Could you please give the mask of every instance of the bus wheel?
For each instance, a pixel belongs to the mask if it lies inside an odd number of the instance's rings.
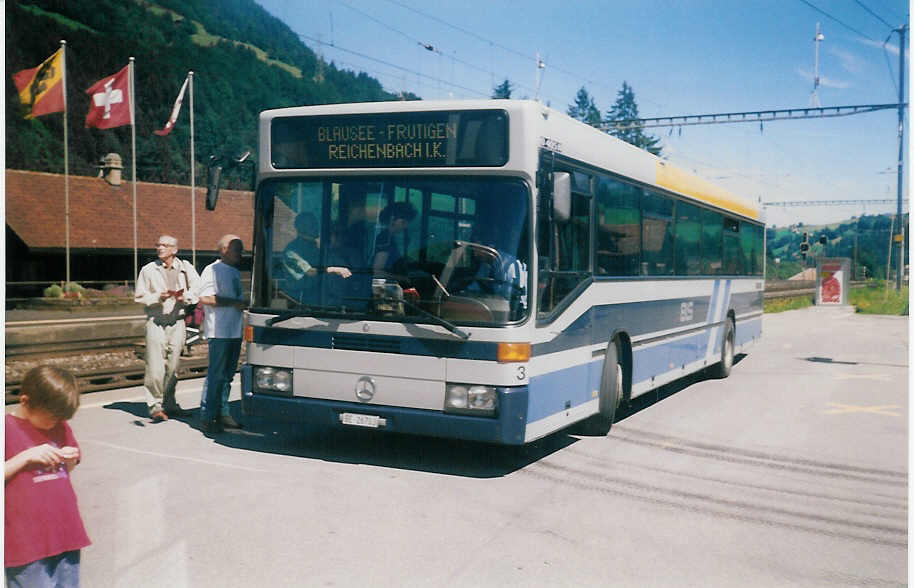
[[[583,421],[581,429],[585,435],[596,436],[605,436],[610,430],[615,418],[616,410],[620,403],[623,395],[624,374],[617,343],[613,341],[608,346],[604,363],[599,396],[599,412],[591,416]]]
[[[734,354],[734,330],[733,321],[728,318],[726,322],[722,343],[721,352],[721,358],[720,362],[716,364],[713,370],[713,375],[718,378],[723,379],[729,376],[733,364]]]

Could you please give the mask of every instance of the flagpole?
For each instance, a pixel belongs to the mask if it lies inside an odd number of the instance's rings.
[[[62,61],[62,88],[64,101],[63,122],[64,154],[65,180],[65,230],[66,284],[69,284],[71,280],[70,269],[70,218],[69,195],[68,140],[68,115],[67,96],[66,73],[66,41],[61,39]]]
[[[136,171],[136,152],[135,129],[135,101],[134,96],[135,92],[134,83],[134,78],[135,58],[131,56],[129,60],[128,78],[130,91],[129,92],[130,119],[132,140],[132,163],[133,197],[133,242],[134,246],[133,265],[133,276],[138,276],[137,229],[137,204]]]
[[[194,113],[193,90],[193,78],[194,72],[190,71],[188,75],[189,79],[190,100],[190,156],[191,190],[192,248],[192,263],[196,269],[196,234],[195,211],[195,165],[194,142]]]

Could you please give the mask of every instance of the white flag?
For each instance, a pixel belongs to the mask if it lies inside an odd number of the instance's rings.
[[[185,78],[185,79],[175,103],[169,119],[162,130],[153,131],[156,135],[163,136],[168,135],[171,131],[179,115],[183,99],[189,80],[189,76]]]

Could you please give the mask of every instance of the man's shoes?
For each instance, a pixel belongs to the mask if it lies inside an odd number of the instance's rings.
[[[220,418],[219,422],[224,429],[229,430],[238,430],[242,429],[242,425],[236,421],[229,415],[225,415]]]
[[[169,417],[164,411],[160,410],[156,410],[149,415],[153,423],[157,423],[167,421]]]
[[[192,411],[182,408],[180,405],[176,404],[175,405],[164,410],[165,413],[170,417],[177,418],[184,417],[188,417],[192,415]]]
[[[204,436],[208,438],[212,438],[216,435],[224,432],[222,424],[218,421],[209,421],[205,422],[201,422],[199,427]]]

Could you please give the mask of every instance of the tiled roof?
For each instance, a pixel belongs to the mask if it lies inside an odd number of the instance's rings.
[[[70,175],[69,182],[70,221],[70,248],[77,250],[102,249],[133,250],[133,187],[131,181],[125,181],[119,186],[111,186],[103,178]],[[6,174],[5,197],[6,224],[31,250],[62,250],[65,246],[65,184],[64,175],[7,169]],[[189,186],[137,182],[137,248],[152,251],[159,235],[168,234],[176,236],[181,251],[190,251],[192,243],[191,212],[191,192]],[[234,233],[243,239],[246,249],[252,245],[253,221],[252,192],[221,189],[216,211],[205,210],[205,185],[195,189],[196,243],[198,251],[215,251],[217,242],[223,234]]]

